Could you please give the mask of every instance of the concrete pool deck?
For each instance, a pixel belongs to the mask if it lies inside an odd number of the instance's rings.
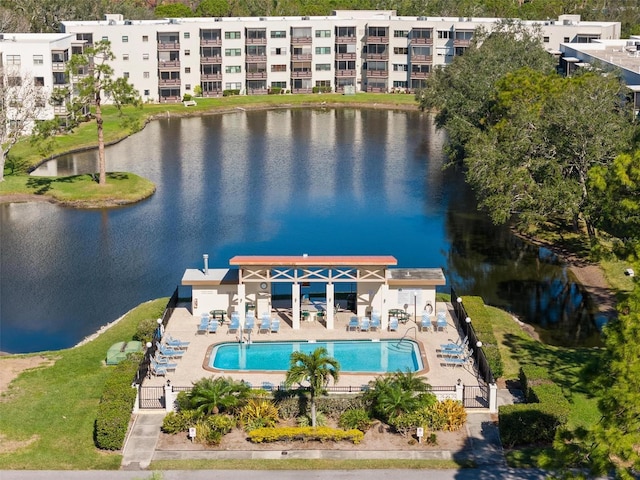
[[[347,330],[348,321],[354,314],[349,311],[339,311],[336,317],[335,328],[328,331],[322,322],[302,322],[299,330],[293,330],[289,310],[282,308],[274,310],[271,316],[280,318],[280,329],[278,333],[258,333],[257,327],[250,336],[253,341],[317,340],[392,339],[410,338],[419,342],[423,353],[423,361],[427,363],[424,375],[432,386],[455,386],[459,378],[463,385],[478,385],[477,373],[472,365],[458,366],[446,366],[435,350],[442,344],[461,341],[451,314],[453,310],[450,304],[438,303],[436,310],[447,309],[447,331],[421,331],[418,325],[412,319],[405,324],[400,324],[397,332],[375,331],[364,332]],[[187,306],[179,305],[174,311],[165,329],[165,334],[177,339],[191,342],[183,357],[175,361],[177,368],[163,376],[145,379],[144,386],[161,386],[170,380],[173,387],[188,387],[203,377],[228,376],[234,379],[250,382],[254,387],[260,387],[265,381],[277,386],[285,379],[285,372],[213,371],[207,368],[207,351],[213,344],[237,341],[237,335],[227,333],[227,325],[221,326],[215,334],[196,334],[200,319],[193,316]],[[375,378],[378,374],[359,374],[341,373],[337,387],[360,387]]]

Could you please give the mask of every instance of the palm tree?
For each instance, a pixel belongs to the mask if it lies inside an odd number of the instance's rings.
[[[249,387],[244,382],[236,382],[230,378],[218,377],[216,378],[204,378],[195,383],[188,396],[192,407],[200,412],[217,414],[223,411],[231,410],[242,404],[249,391]]]
[[[371,387],[364,397],[370,402],[375,413],[381,420],[388,422],[405,413],[415,411],[422,407],[435,403],[435,397],[431,392],[431,388],[424,377],[421,377],[410,371],[399,371],[390,376],[379,377],[370,383]]]
[[[286,374],[285,384],[289,386],[295,383],[301,384],[305,381],[309,383],[312,428],[316,426],[316,407],[315,400],[317,395],[326,393],[326,387],[331,377],[336,384],[339,377],[339,363],[336,359],[329,357],[326,348],[320,347],[310,354],[306,354],[302,352],[298,351],[292,353],[290,359],[290,367]]]

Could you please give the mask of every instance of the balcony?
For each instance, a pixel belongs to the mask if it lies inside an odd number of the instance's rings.
[[[355,77],[356,75],[356,70],[354,69],[345,69],[341,70],[335,70],[335,76],[338,77]]]
[[[292,37],[291,40],[291,44],[294,45],[311,45],[312,43],[312,37]]]
[[[220,56],[214,56],[210,57],[200,57],[200,63],[203,64],[221,64],[222,62],[222,57]]]
[[[336,60],[356,60],[356,53],[337,53],[335,56]]]
[[[250,80],[261,79],[266,79],[267,77],[267,72],[265,71],[263,72],[246,72],[246,79],[252,79]]]
[[[309,54],[292,54],[291,56],[291,60],[294,61],[311,61],[312,59],[312,54],[308,53]]]
[[[469,47],[471,43],[471,40],[468,40],[454,39],[453,43],[454,47]]]
[[[222,79],[222,75],[221,73],[217,73],[215,74],[201,74],[200,78],[202,82],[203,81],[221,81]]]
[[[291,91],[296,94],[308,94],[312,93],[312,88],[293,88]]]
[[[56,62],[52,63],[52,71],[65,71],[66,69],[66,62]]]
[[[216,39],[200,39],[200,46],[204,47],[209,46],[220,46],[222,45],[222,41],[221,37]]]
[[[164,79],[160,78],[159,81],[159,86],[178,86],[181,84],[181,80],[179,78],[177,79]]]
[[[410,39],[410,44],[413,45],[433,45],[433,38],[414,38]]]
[[[425,63],[432,64],[433,62],[433,56],[431,55],[412,55],[411,58],[411,62],[414,63]]]
[[[292,71],[291,73],[291,77],[294,78],[311,78],[312,76],[312,72],[311,70],[307,70],[305,71]]]
[[[388,70],[368,70],[366,73],[367,77],[387,77],[390,75],[389,74]]]
[[[389,56],[388,52],[384,53],[368,53],[364,56],[366,60],[388,60]]]
[[[65,105],[60,105],[56,106],[53,106],[53,111],[54,115],[59,116],[65,116],[69,113]]]
[[[245,63],[265,63],[267,62],[267,58],[266,54],[264,55],[246,55],[245,59]]]
[[[410,77],[410,78],[415,79],[425,79],[429,78],[430,74],[430,72],[411,72]]]
[[[246,38],[245,44],[248,45],[266,45],[267,43],[267,39],[265,38]]]
[[[367,44],[388,44],[389,42],[389,37],[385,37],[367,36],[365,42]]]
[[[335,43],[338,44],[356,44],[357,40],[355,36],[346,36],[344,37],[335,37]]]
[[[387,89],[386,88],[378,87],[367,87],[366,91],[369,93],[387,93]]]
[[[214,91],[206,91],[201,94],[205,97],[218,97],[222,95],[223,91],[221,90],[216,90]]]
[[[248,90],[247,88],[247,94],[250,95],[267,95],[268,93],[268,89],[264,88],[254,89],[249,88]]]
[[[157,45],[157,50],[161,51],[180,50],[180,42],[160,43],[160,41]]]
[[[164,61],[160,60],[158,63],[158,68],[161,70],[179,70],[180,68],[180,61],[178,60]]]

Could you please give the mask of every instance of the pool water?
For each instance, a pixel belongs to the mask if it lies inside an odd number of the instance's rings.
[[[250,343],[225,343],[214,346],[211,352],[208,364],[212,368],[228,371],[287,371],[290,367],[290,357],[293,351],[301,351],[308,354],[320,347],[326,348],[329,356],[335,358],[340,363],[340,371],[344,373],[380,373],[395,372],[399,370],[415,372],[423,369],[419,345],[414,341],[405,339],[401,341],[396,340],[372,340],[310,341],[256,342]]]

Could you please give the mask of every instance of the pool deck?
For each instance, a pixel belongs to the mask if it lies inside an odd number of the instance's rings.
[[[447,308],[447,331],[421,331],[412,318],[405,324],[400,324],[397,332],[390,332],[385,330],[364,332],[347,330],[348,321],[354,314],[349,311],[338,311],[334,330],[327,330],[324,324],[318,321],[302,322],[300,330],[293,330],[289,310],[280,308],[273,311],[271,316],[280,318],[280,328],[278,333],[259,333],[256,327],[251,335],[251,341],[323,340],[374,339],[400,339],[404,337],[416,340],[420,345],[426,367],[422,373],[432,386],[454,386],[459,378],[464,385],[478,385],[477,373],[471,365],[459,366],[446,366],[436,352],[442,344],[461,341],[451,314],[452,310],[451,304],[437,303],[436,311]],[[186,352],[180,359],[174,361],[178,365],[175,371],[168,372],[166,377],[152,377],[144,380],[144,386],[163,386],[169,379],[173,387],[187,387],[203,377],[228,376],[234,379],[250,382],[254,387],[260,387],[265,381],[277,386],[284,382],[285,372],[215,371],[205,368],[208,362],[207,353],[210,347],[217,343],[238,341],[237,334],[227,333],[227,325],[223,325],[214,334],[196,334],[200,319],[193,316],[187,306],[178,306],[174,311],[172,316],[166,327],[165,333],[176,339],[191,342]],[[360,387],[375,378],[379,374],[359,374],[341,373],[337,386],[342,387]]]

